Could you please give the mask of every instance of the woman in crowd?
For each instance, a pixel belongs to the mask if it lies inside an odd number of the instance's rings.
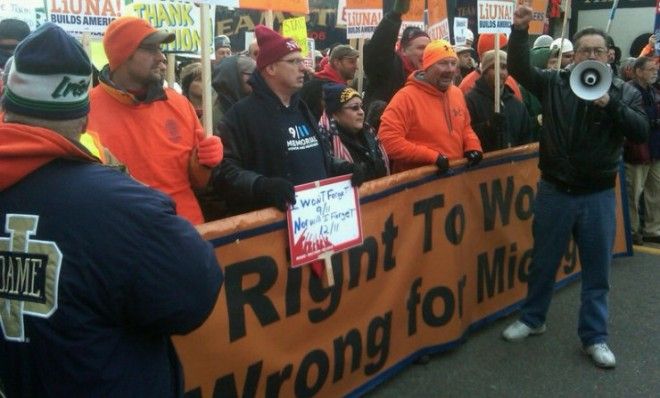
[[[389,167],[389,160],[384,149],[378,140],[371,126],[365,123],[365,113],[362,107],[362,98],[357,91],[345,85],[332,83],[324,85],[323,90],[325,106],[325,111],[329,119],[329,124],[327,128],[320,124],[320,128],[324,134],[331,142],[333,150],[335,156],[353,163],[361,163],[365,169],[368,180],[379,178],[390,174]]]

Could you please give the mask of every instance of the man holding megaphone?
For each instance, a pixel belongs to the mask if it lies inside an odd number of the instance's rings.
[[[578,334],[584,350],[598,367],[611,368],[615,366],[615,357],[607,344],[609,272],[615,233],[615,183],[624,137],[637,143],[647,140],[649,126],[641,108],[632,105],[634,93],[614,83],[598,85],[610,70],[591,66],[579,72],[583,77],[571,89],[570,78],[582,62],[589,61],[607,62],[606,33],[599,29],[587,28],[577,32],[573,39],[575,55],[572,64],[561,70],[541,70],[530,65],[527,32],[532,16],[532,8],[521,4],[514,14],[512,32],[509,41],[509,73],[542,101],[543,124],[540,136],[540,162],[541,178],[534,206],[533,234],[534,244],[528,283],[528,293],[521,309],[521,318],[504,330],[502,334],[507,341],[516,341],[546,332],[545,320],[552,296],[555,278],[560,261],[572,236],[578,248],[582,270],[581,303],[579,313]],[[592,90],[603,90],[594,96]]]

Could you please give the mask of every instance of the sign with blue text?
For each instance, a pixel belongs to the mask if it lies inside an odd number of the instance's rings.
[[[504,33],[508,36],[513,19],[514,7],[515,3],[511,2],[484,0],[479,0],[477,6],[478,33]]]

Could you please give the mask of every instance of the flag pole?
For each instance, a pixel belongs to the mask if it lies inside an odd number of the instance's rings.
[[[495,75],[494,88],[494,109],[495,113],[500,113],[500,97],[501,89],[500,91],[501,84],[504,84],[500,80],[500,35],[498,31],[495,35],[495,42],[494,46],[495,52],[495,58],[494,71]]]
[[[173,88],[174,88],[174,84],[176,79],[175,74],[175,67],[176,57],[174,53],[169,53],[166,55],[167,63],[166,80],[168,84],[168,87]]]
[[[561,63],[563,52],[563,46],[566,34],[566,30],[568,17],[570,10],[571,4],[571,0],[566,0],[566,6],[564,12],[563,22],[562,27],[562,31],[559,51],[558,58],[558,69],[561,70]]]
[[[212,121],[212,112],[211,73],[211,68],[209,51],[210,37],[209,11],[210,5],[206,3],[199,3],[200,10],[201,48],[202,93],[202,123],[206,137],[212,135],[213,130]]]
[[[605,33],[609,33],[610,27],[615,15],[616,10],[618,6],[619,0],[614,0],[613,4],[611,9],[606,27]]]
[[[270,9],[266,11],[265,18],[265,23],[268,28],[273,29],[274,23],[274,16],[273,11],[274,10]]]

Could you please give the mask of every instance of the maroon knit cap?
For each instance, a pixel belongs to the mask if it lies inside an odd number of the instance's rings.
[[[296,44],[294,40],[290,38],[285,38],[273,30],[263,25],[257,25],[255,28],[255,35],[259,49],[259,53],[257,57],[257,68],[261,70],[267,66],[279,60],[286,55],[293,52],[299,52],[303,50]]]

